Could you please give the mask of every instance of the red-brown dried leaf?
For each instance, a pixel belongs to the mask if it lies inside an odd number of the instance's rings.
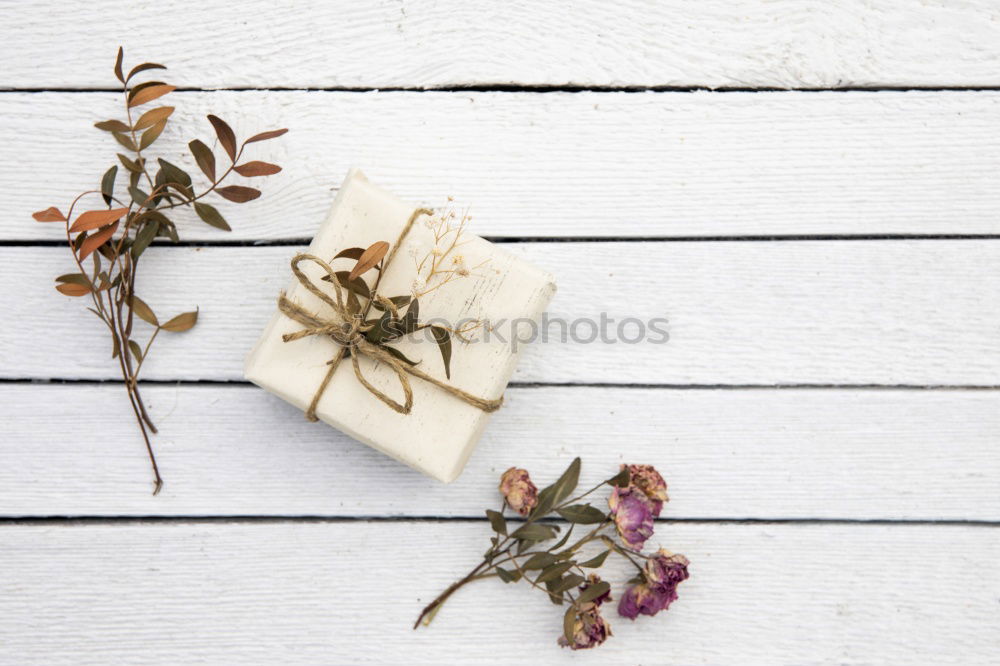
[[[207,116],[214,128],[220,143],[232,161],[235,161],[237,153],[236,150],[236,138],[234,133],[230,126],[224,121],[216,116],[211,114]]]
[[[273,175],[281,171],[281,167],[277,165],[261,161],[251,161],[233,168],[240,175],[246,177],[253,177]]]
[[[115,208],[117,209],[89,211],[80,214],[70,228],[71,233],[90,230],[105,226],[118,220],[129,210],[126,208]]]
[[[59,209],[55,207],[49,207],[47,209],[33,213],[32,216],[37,222],[64,222],[66,219]]]
[[[233,185],[217,189],[216,191],[227,200],[238,203],[244,203],[255,199],[261,196],[261,192],[254,188],[242,186],[237,186]]]
[[[263,132],[255,135],[245,141],[245,144],[262,141],[278,137],[288,132],[287,128],[280,129]]]
[[[118,226],[118,222],[102,229],[92,236],[88,236],[81,244],[79,254],[79,258],[81,261],[87,257],[105,242],[112,237]]]
[[[147,103],[156,99],[175,90],[177,87],[167,84],[157,84],[142,89],[132,96],[128,103],[130,108]]]
[[[366,272],[378,264],[384,258],[390,247],[388,242],[382,241],[378,241],[365,250],[359,258],[356,265],[349,274],[348,280],[353,280]]]
[[[59,292],[64,294],[64,295],[76,297],[83,296],[90,293],[90,288],[78,284],[68,283],[60,283],[54,286]]]

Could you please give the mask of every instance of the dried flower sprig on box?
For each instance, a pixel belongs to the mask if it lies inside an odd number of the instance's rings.
[[[580,474],[580,458],[576,458],[557,481],[539,492],[525,469],[510,468],[502,475],[499,488],[504,500],[500,511],[486,510],[486,515],[495,534],[481,562],[424,608],[413,627],[429,623],[444,603],[456,590],[473,581],[495,577],[508,584],[524,580],[557,605],[568,604],[558,644],[576,650],[596,647],[612,635],[609,623],[601,614],[601,605],[612,600],[611,586],[596,573],[611,553],[620,555],[638,570],[619,600],[618,615],[634,620],[639,614],[652,615],[668,609],[677,596],[677,586],[688,577],[688,559],[661,548],[650,556],[640,552],[653,533],[653,522],[668,499],[664,478],[650,465],[622,465],[618,474],[573,498]],[[609,513],[580,501],[606,485],[612,490],[608,499]],[[560,539],[552,545],[543,545],[557,538],[562,526],[540,521],[560,517],[570,524]],[[526,519],[520,523],[509,523],[502,513],[507,506]],[[581,550],[590,543],[603,545],[601,552],[583,559]],[[584,526],[588,530],[582,537],[570,542],[575,527]]]
[[[190,205],[203,222],[227,232],[230,227],[216,208],[203,200],[212,192],[239,204],[258,198],[262,193],[253,187],[220,184],[233,172],[245,177],[267,176],[280,172],[280,166],[255,160],[238,164],[246,145],[283,135],[286,128],[256,134],[239,145],[231,127],[215,115],[207,116],[230,163],[218,176],[214,151],[197,138],[189,143],[191,154],[209,182],[202,188],[197,188],[188,172],[160,157],[154,175],[146,152],[165,129],[174,107],[161,105],[133,118],[137,108],[157,100],[176,89],[160,80],[135,83],[135,77],[145,71],[167,69],[158,63],[143,63],[123,74],[123,49],[119,48],[114,68],[115,77],[122,83],[125,120],[113,119],[95,123],[96,128],[110,133],[129,154],[117,154],[119,162],[129,174],[126,194],[116,195],[117,163],[103,174],[99,188],[82,193],[73,200],[65,215],[55,206],[33,214],[37,222],[62,222],[77,271],[56,277],[56,290],[70,297],[90,297],[93,307],[87,307],[108,328],[112,341],[112,359],[116,359],[155,474],[153,495],[158,493],[163,484],[148,435],[157,431],[144,406],[138,383],[139,373],[159,331],[182,332],[195,326],[199,311],[185,312],[162,322],[134,290],[140,257],[157,236],[178,242],[177,226],[168,217],[169,210]],[[76,205],[87,195],[102,195],[106,208],[86,210],[74,216]],[[145,345],[140,344],[132,327],[136,317],[154,327]]]

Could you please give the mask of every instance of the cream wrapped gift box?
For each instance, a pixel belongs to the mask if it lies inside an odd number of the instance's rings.
[[[358,257],[332,259],[345,248],[368,248],[381,240],[395,245],[411,217],[415,219],[396,249],[391,249],[376,290],[382,297],[418,296],[420,322],[453,329],[470,329],[467,341],[451,334],[450,377],[432,328],[422,329],[386,344],[417,365],[409,366],[447,386],[488,401],[501,397],[517,362],[522,341],[534,328],[556,289],[552,276],[490,243],[463,230],[456,247],[450,248],[456,229],[440,237],[450,221],[440,216],[419,215],[418,209],[374,185],[358,170],[351,171],[340,189],[329,216],[307,251],[339,271],[351,271]],[[391,360],[379,361],[376,354],[355,353],[338,364],[315,404],[315,416],[350,436],[446,483],[459,476],[491,414],[428,380],[408,374],[401,380]],[[278,310],[245,362],[245,378],[305,411],[309,408],[328,373],[330,361],[343,355],[345,347],[331,335],[318,334],[285,341],[286,337],[309,328]],[[296,279],[283,297],[323,323],[338,320],[335,309]],[[335,287],[323,278],[328,271],[312,260],[297,263],[304,278],[335,302]],[[353,364],[374,390],[398,403],[404,403],[404,381],[413,389],[410,413],[397,413],[361,383]],[[378,272],[372,269],[361,276],[369,288],[374,286]],[[439,272],[427,279],[428,268],[438,258]],[[368,322],[382,313],[372,307]]]

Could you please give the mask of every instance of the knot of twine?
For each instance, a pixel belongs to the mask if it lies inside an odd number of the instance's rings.
[[[408,374],[432,384],[449,394],[486,412],[496,411],[502,404],[504,398],[484,399],[445,383],[398,359],[380,345],[370,342],[363,334],[372,327],[364,324],[363,317],[352,313],[345,303],[345,298],[335,273],[331,266],[315,255],[300,253],[291,260],[291,268],[299,283],[331,308],[333,316],[329,318],[312,313],[289,299],[282,293],[278,301],[278,308],[285,315],[304,326],[303,330],[283,335],[283,341],[288,342],[315,335],[327,336],[342,347],[328,363],[328,371],[314,395],[305,415],[308,420],[317,421],[316,408],[342,359],[350,355],[355,375],[360,383],[373,395],[398,413],[409,414],[414,402]],[[385,364],[393,370],[399,381],[404,394],[404,402],[400,403],[368,382],[361,372],[358,358],[363,355]],[[299,268],[300,262],[309,260],[326,271],[334,291],[335,301]],[[421,208],[414,211],[382,265],[382,271],[386,271],[401,243],[419,216],[434,214],[431,210]],[[397,310],[391,301],[373,293],[369,301],[380,303],[395,314]]]

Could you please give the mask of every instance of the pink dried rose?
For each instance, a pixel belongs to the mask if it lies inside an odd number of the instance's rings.
[[[684,556],[661,549],[647,561],[644,573],[645,582],[629,588],[622,597],[618,607],[618,614],[633,620],[640,614],[653,615],[668,608],[678,597],[676,589],[678,585],[689,577],[688,567],[689,561]]]
[[[651,501],[653,517],[658,517],[662,509],[663,503],[669,501],[666,482],[653,466],[649,465],[622,465],[622,469],[627,468],[630,475],[629,488],[636,489],[644,494]]]
[[[637,551],[641,550],[645,542],[653,533],[653,507],[647,496],[637,489],[615,487],[608,499],[612,517],[619,535],[626,546],[631,549]]]
[[[527,516],[537,503],[537,488],[532,482],[527,471],[519,468],[511,467],[502,475],[499,488],[507,503],[513,510],[523,516]]]
[[[560,636],[557,643],[563,647],[569,647],[573,650],[588,649],[593,648],[603,643],[612,633],[609,625],[600,614],[599,607],[595,602],[585,603],[575,619],[572,632],[573,638],[572,642],[568,641],[565,636]]]

